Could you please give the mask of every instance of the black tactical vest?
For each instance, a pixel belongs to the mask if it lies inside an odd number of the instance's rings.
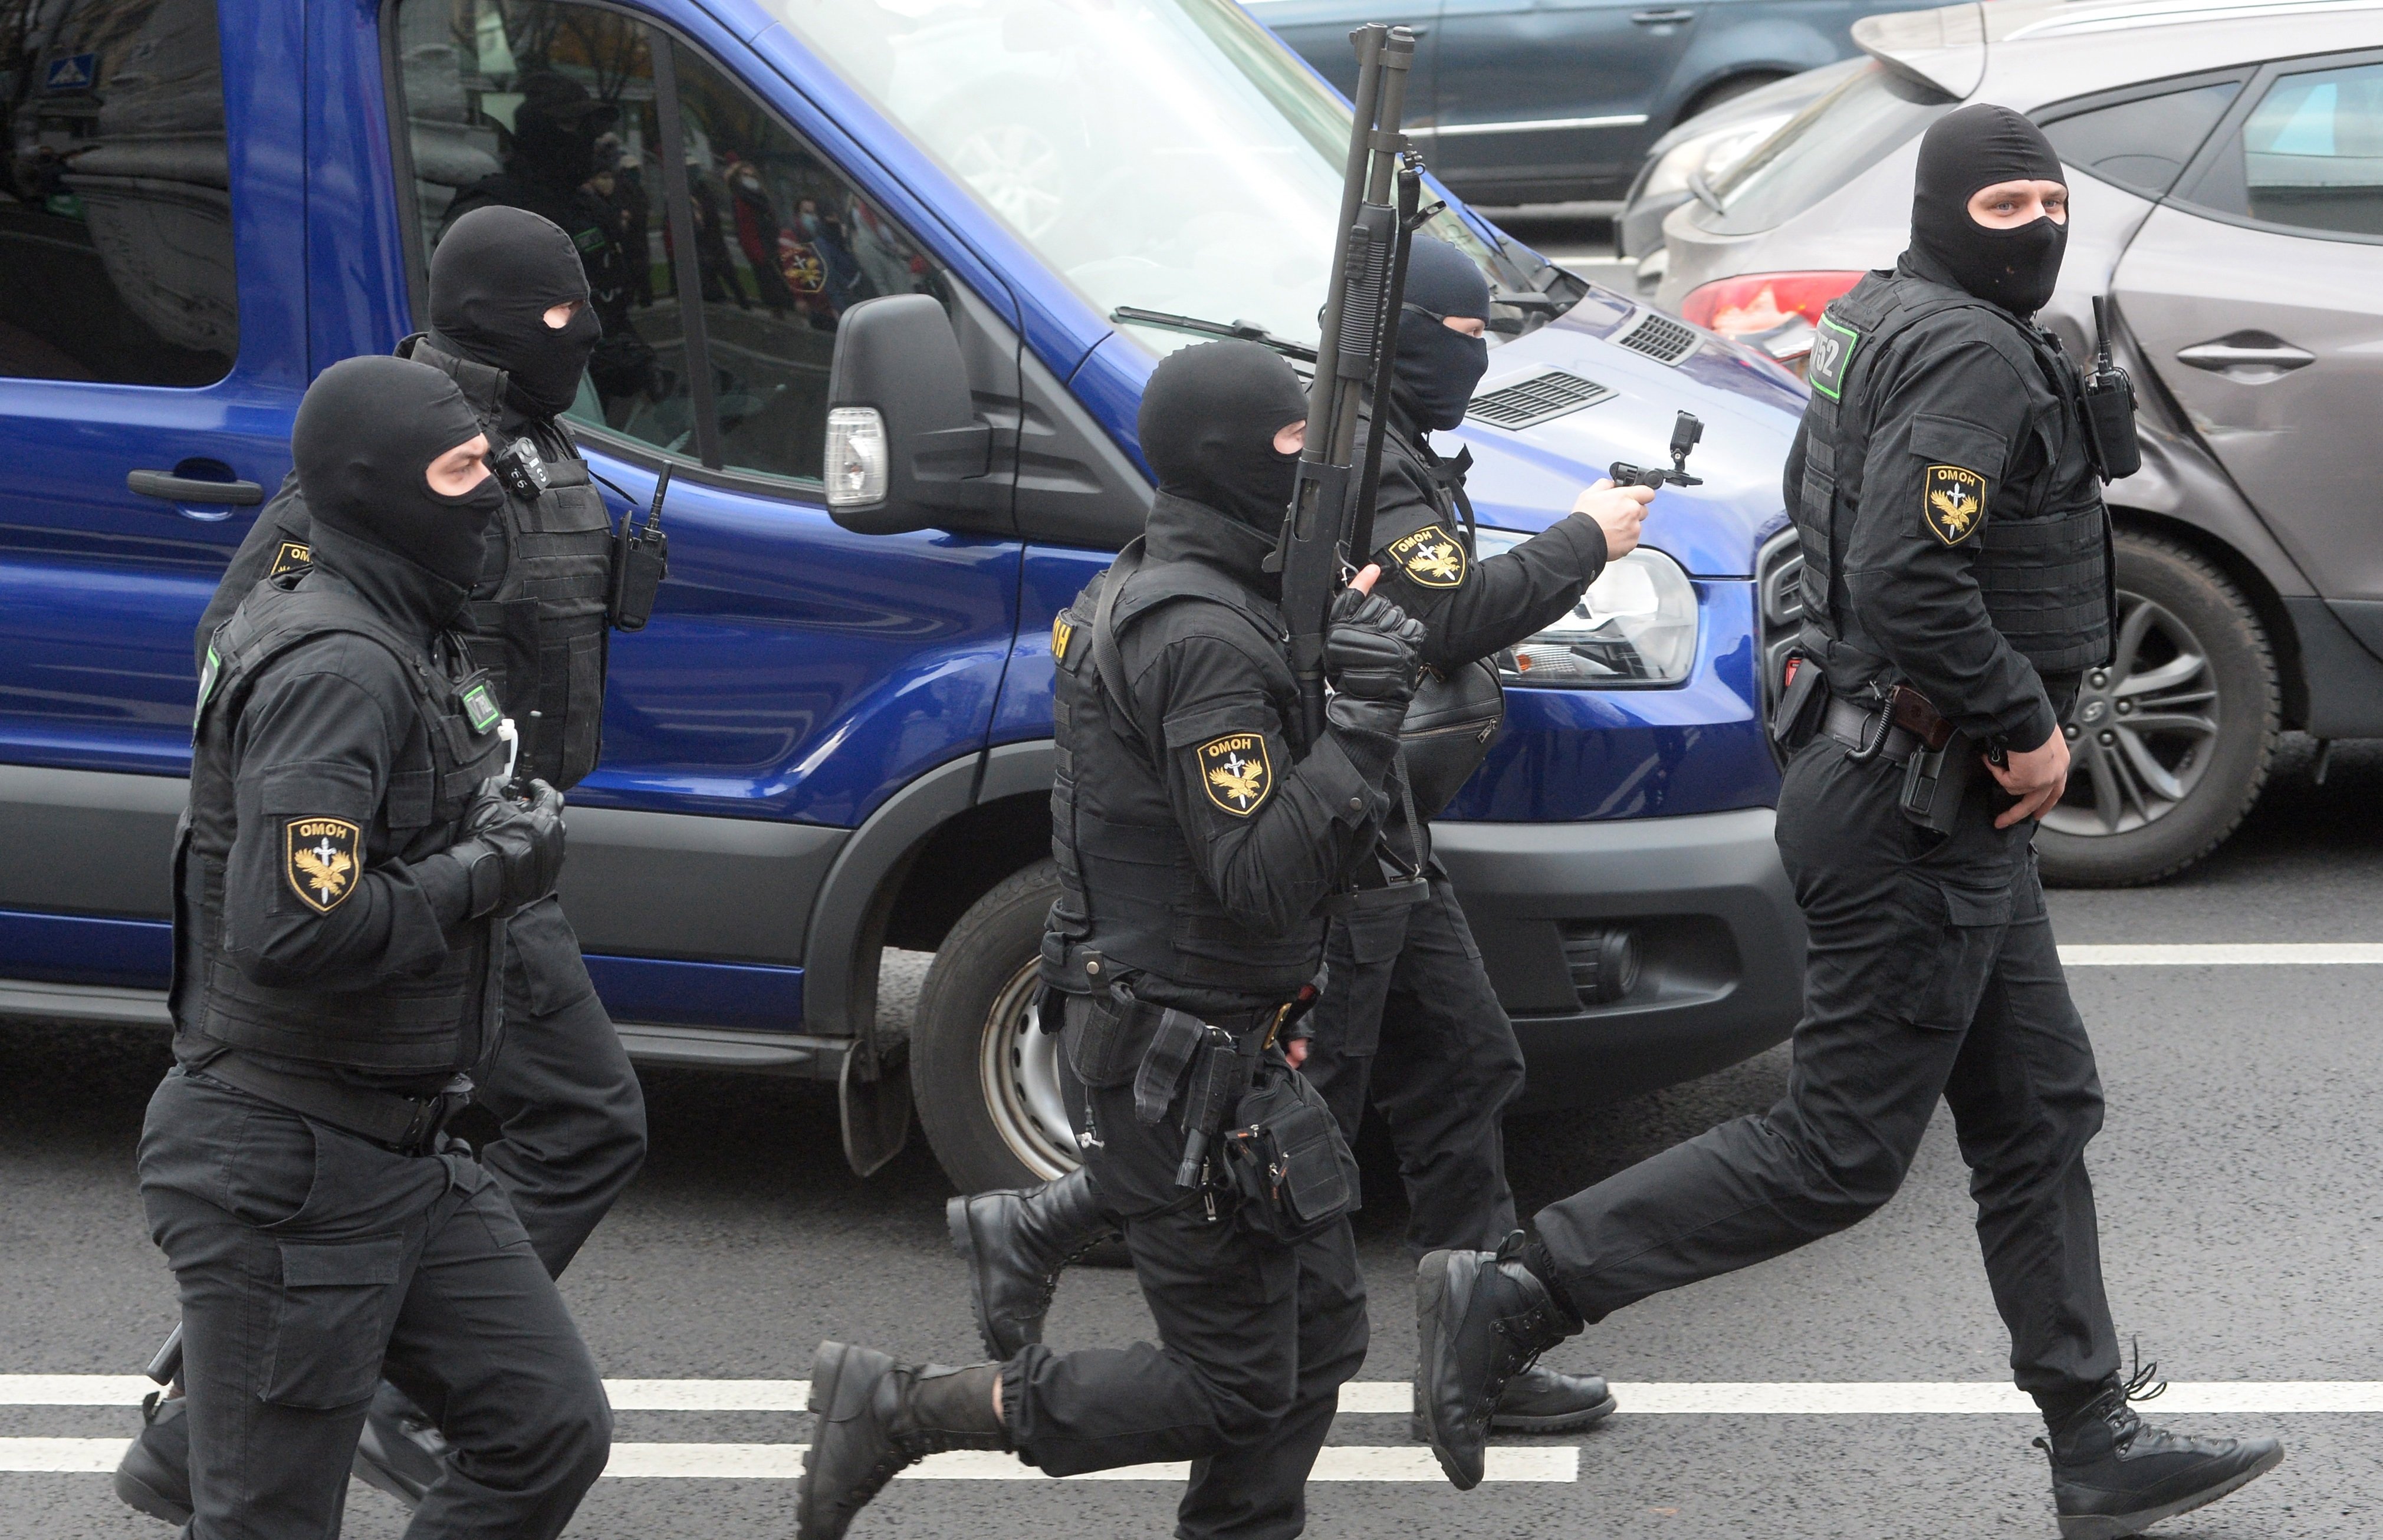
[[[362,847],[364,869],[393,858],[413,863],[449,848],[461,835],[463,816],[478,783],[503,771],[504,747],[493,726],[475,732],[462,698],[482,677],[452,678],[419,645],[393,629],[343,582],[309,568],[260,584],[216,634],[194,725],[191,801],[179,826],[176,856],[176,967],[169,999],[177,1028],[235,1048],[298,1061],[396,1074],[460,1072],[475,1064],[501,1021],[502,923],[474,921],[451,937],[451,951],[437,967],[363,992],[326,992],[256,984],[227,959],[220,942],[227,861],[238,831],[230,752],[235,729],[257,679],[273,661],[308,640],[340,632],[360,635],[387,650],[404,670],[424,733],[408,736]]]
[[[1062,891],[1050,914],[1043,952],[1043,978],[1054,989],[1082,994],[1105,988],[1119,968],[1154,974],[1181,986],[1248,995],[1254,1002],[1288,1000],[1314,976],[1321,951],[1322,925],[1288,934],[1266,934],[1246,928],[1217,900],[1195,859],[1168,798],[1160,746],[1144,743],[1128,705],[1113,699],[1094,661],[1095,617],[1115,567],[1095,577],[1054,623],[1056,772],[1052,798],[1053,846]],[[1202,562],[1178,561],[1140,568],[1127,578],[1110,618],[1117,640],[1165,605],[1196,604],[1214,608],[1217,628],[1243,628],[1278,650],[1284,645],[1280,619],[1273,607]],[[1295,688],[1286,688],[1273,705],[1295,743],[1301,717]],[[1120,558],[1121,566],[1139,560],[1139,539]]]
[[[609,513],[575,449],[564,435],[546,424],[532,424],[525,437],[542,460],[548,487],[532,500],[507,491],[503,516],[491,524],[487,560],[469,607],[471,655],[516,719],[523,771],[567,791],[592,770],[599,758],[606,666],[612,545]],[[442,352],[418,335],[400,344],[398,353],[448,372],[482,418],[494,450],[512,443],[496,426],[503,413],[504,373]]]
[[[1849,630],[1838,552],[1860,492],[1868,445],[1876,422],[1878,368],[1902,333],[1930,316],[1965,309],[1981,327],[1998,328],[2034,360],[2063,406],[2033,426],[2049,469],[2024,490],[2006,475],[1993,487],[1973,568],[1989,619],[2009,645],[2044,675],[2072,673],[2108,659],[2115,607],[2109,521],[2085,446],[2081,388],[2073,365],[2052,339],[1982,300],[1918,277],[1872,274],[1823,312],[1812,357],[1802,487],[1791,511],[1802,553],[1803,651],[1822,664],[1834,690],[1880,679],[1889,668],[1866,638]]]

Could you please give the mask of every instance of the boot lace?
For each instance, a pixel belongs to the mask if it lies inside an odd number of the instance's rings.
[[[2168,1389],[2168,1382],[2157,1379],[2157,1361],[2147,1363],[2141,1359],[2139,1337],[2130,1337],[2130,1365],[2129,1374],[2113,1390],[2105,1391],[2080,1412],[2095,1411],[2114,1425],[2116,1448],[2122,1454],[2128,1450],[2144,1424],[2141,1417],[2131,1410],[2133,1404],[2155,1399]],[[2033,1446],[2056,1458],[2048,1438],[2039,1436],[2031,1440]]]

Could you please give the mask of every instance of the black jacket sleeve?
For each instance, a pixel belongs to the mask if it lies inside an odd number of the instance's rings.
[[[203,671],[210,641],[258,582],[278,571],[306,561],[311,536],[311,518],[293,469],[273,499],[261,511],[229,562],[204,612],[194,636],[195,659]]]
[[[1374,556],[1385,573],[1377,590],[1426,627],[1423,662],[1443,673],[1521,642],[1565,616],[1607,563],[1603,531],[1586,516],[1569,515],[1513,549],[1476,562],[1465,555],[1460,542],[1445,530],[1441,540],[1427,540],[1395,553],[1387,546]],[[1452,564],[1456,579],[1447,581]]]
[[[1163,758],[1169,801],[1204,878],[1220,901],[1253,928],[1285,930],[1307,923],[1352,860],[1373,845],[1383,808],[1390,756],[1352,750],[1329,731],[1306,756],[1293,761],[1289,738],[1256,662],[1231,641],[1204,634],[1176,639],[1158,651],[1132,684],[1137,725]]]
[[[407,720],[389,709],[408,687],[385,652],[354,637],[331,636],[295,648],[257,682],[235,730],[232,748],[238,830],[227,863],[223,935],[232,963],[260,985],[337,991],[363,989],[436,961],[447,953],[440,910],[460,914],[452,890],[461,867],[434,856],[423,873],[397,859],[368,860],[366,850]]]
[[[1932,343],[1916,327],[1895,362],[1896,377],[1884,388],[1864,464],[1858,504],[1846,538],[1844,592],[1856,622],[1913,685],[1969,736],[2031,751],[2047,740],[2058,724],[2039,673],[1992,625],[1973,568],[1985,515],[2028,438],[2030,391],[2011,360],[1990,343],[1971,338]],[[1963,517],[1971,485],[1952,473],[1978,477],[1973,504]],[[1952,512],[1931,502],[1950,496]]]

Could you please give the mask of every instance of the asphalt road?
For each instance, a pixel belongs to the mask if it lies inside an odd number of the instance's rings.
[[[2073,983],[2097,1042],[2112,1110],[2093,1154],[2110,1288],[2122,1329],[2179,1382],[2383,1382],[2383,1140],[2374,1109],[2383,1099],[2374,967],[2156,967],[2078,969]],[[945,1183],[921,1146],[865,1183],[842,1167],[829,1100],[807,1085],[684,1073],[648,1077],[655,1140],[648,1168],[564,1280],[565,1291],[607,1374],[640,1378],[799,1379],[824,1335],[955,1361],[973,1357],[963,1286],[942,1231]],[[1577,1453],[1577,1480],[1493,1485],[1462,1496],[1434,1482],[1321,1484],[1311,1492],[1311,1535],[1961,1537],[2052,1534],[2043,1464],[2023,1414],[1635,1414],[1624,1411],[1594,1434],[1540,1442]],[[1646,1302],[1559,1349],[1556,1361],[1630,1382],[1997,1382],[2005,1347],[1969,1234],[1965,1176],[1941,1117],[1900,1197],[1868,1225],[1778,1262]],[[142,1232],[130,1164],[142,1106],[166,1058],[154,1037],[18,1024],[0,1028],[0,1374],[130,1374],[171,1322],[170,1280]],[[2304,743],[2292,747],[2253,819],[2216,860],[2162,889],[2055,895],[2066,942],[2383,942],[2383,745],[2346,748],[2316,788]],[[2248,1412],[2176,1416],[2179,1427],[2281,1433],[2288,1463],[2233,1499],[2159,1533],[2204,1537],[2371,1536],[2383,1527],[2383,1414],[2275,1411],[2278,1395],[2253,1389]],[[1600,1112],[1515,1121],[1510,1158],[1526,1205],[1559,1196],[1722,1118],[1763,1107],[1782,1088],[1786,1061],[1777,1052],[1712,1078]],[[856,1527],[857,1536],[1159,1535],[1169,1532],[1174,1488],[1161,1483],[898,1482]],[[791,1483],[766,1479],[610,1479],[597,1485],[573,1534],[757,1538],[790,1533]],[[100,1474],[0,1473],[0,1537],[161,1537],[165,1530],[116,1507]],[[1411,1287],[1391,1175],[1374,1165],[1360,1237],[1377,1315],[1365,1382],[1401,1380],[1413,1362]],[[790,1444],[809,1435],[799,1413],[627,1411],[618,1418],[621,1441]],[[1087,1270],[1069,1275],[1051,1324],[1059,1345],[1118,1342],[1147,1326],[1126,1274]],[[0,1437],[123,1437],[137,1416],[120,1406],[0,1406]],[[358,1485],[347,1534],[383,1540],[403,1528],[396,1505]],[[1335,1445],[1403,1445],[1403,1417],[1343,1413]]]

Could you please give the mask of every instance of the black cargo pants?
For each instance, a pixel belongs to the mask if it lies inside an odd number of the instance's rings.
[[[1257,1238],[1233,1222],[1229,1206],[1213,1222],[1200,1202],[1168,1213],[1185,1136],[1173,1119],[1150,1126],[1136,1121],[1132,1084],[1088,1090],[1065,1076],[1071,1117],[1101,1140],[1084,1152],[1107,1207],[1123,1215],[1124,1239],[1162,1342],[1061,1353],[1032,1344],[1003,1367],[1005,1417],[1022,1459],[1051,1474],[1064,1475],[1156,1461],[1192,1460],[1176,1534],[1187,1540],[1286,1540],[1304,1529],[1304,1483],[1333,1421],[1339,1387],[1358,1372],[1369,1343],[1364,1292],[1346,1220],[1292,1247]],[[1084,1003],[1071,998],[1068,1016],[1072,1035]]]
[[[492,1059],[475,1069],[475,1100],[496,1115],[502,1136],[481,1150],[481,1162],[502,1187],[549,1275],[559,1275],[642,1165],[647,1147],[647,1122],[641,1089],[616,1031],[590,981],[576,939],[557,898],[550,895],[509,920],[504,1029]]]
[[[426,1496],[407,1532],[410,1536],[535,1540],[559,1534],[607,1461],[612,1423],[599,1377],[559,1294],[501,1191],[466,1153],[401,1156],[178,1067],[152,1097],[139,1154],[142,1194],[151,1233],[176,1275],[181,1304],[194,1513],[188,1540],[316,1540],[338,1533],[352,1460],[376,1384],[384,1374],[440,1423],[454,1448],[446,1476]]]
[[[1512,1025],[1496,996],[1452,887],[1435,864],[1424,903],[1355,911],[1334,918],[1327,942],[1328,985],[1309,1018],[1314,1032],[1303,1071],[1325,1096],[1347,1139],[1355,1140],[1369,1095],[1397,1150],[1410,1208],[1406,1244],[1415,1258],[1438,1248],[1494,1250],[1516,1222],[1503,1159],[1501,1115],[1524,1087],[1524,1060]]]
[[[1541,1211],[1535,1221],[1576,1307],[1593,1320],[1648,1295],[1772,1258],[1853,1225],[1886,1203],[1904,1177],[1940,1096],[1950,1106],[1976,1205],[1977,1228],[1993,1294],[2011,1336],[2016,1384],[2040,1398],[2070,1398],[2118,1371],[2119,1357],[2104,1290],[2085,1146],[2102,1126],[2103,1101],[2090,1042],[2065,984],[2035,867],[2031,822],[1997,832],[1991,819],[2009,800],[1981,772],[1949,837],[1922,832],[1898,812],[1900,766],[1851,763],[1843,745],[1824,736],[1803,747],[1788,768],[1779,806],[1777,840],[1811,937],[1803,1007],[1785,1097],[1767,1113],[1725,1124]]]

